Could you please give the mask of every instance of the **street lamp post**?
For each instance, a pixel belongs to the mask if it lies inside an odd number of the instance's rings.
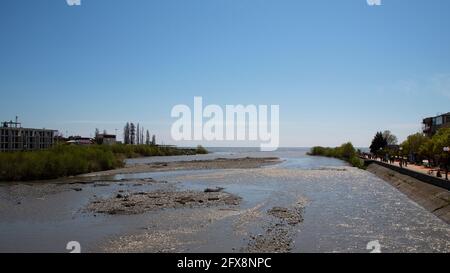
[[[398,154],[400,154],[399,159],[399,164],[402,169],[403,167],[403,155],[402,150],[403,152],[403,147],[400,147],[399,149],[400,153]]]
[[[449,157],[450,147],[446,146],[448,147],[444,147],[443,150],[446,154],[447,152],[446,159],[445,170],[446,174],[445,179],[448,180],[448,169]]]

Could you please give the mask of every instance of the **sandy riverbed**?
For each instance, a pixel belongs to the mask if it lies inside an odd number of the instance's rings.
[[[276,164],[282,161],[276,157],[263,157],[259,158],[249,157],[243,158],[219,158],[211,160],[198,160],[186,161],[164,162],[159,162],[139,164],[130,164],[123,168],[86,174],[79,176],[82,177],[109,176],[114,175],[123,174],[170,171],[187,170],[196,170],[219,169],[235,169],[258,168],[264,166]]]
[[[261,158],[259,154],[244,155],[239,158],[200,160],[178,162],[184,158],[168,158],[166,163],[157,163],[161,158],[150,158],[137,161],[123,169],[50,181],[0,184],[0,252],[67,252],[66,245],[69,241],[79,241],[84,252],[367,252],[366,246],[369,241],[380,240],[383,252],[446,252],[450,249],[449,226],[435,216],[411,201],[397,190],[371,173],[350,167],[344,162],[329,158],[307,157],[302,150],[289,152],[272,153],[274,157]]]

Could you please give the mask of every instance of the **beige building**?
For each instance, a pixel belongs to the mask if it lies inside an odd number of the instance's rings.
[[[96,136],[96,140],[97,144],[106,145],[111,145],[116,144],[116,135],[103,134],[99,134]]]

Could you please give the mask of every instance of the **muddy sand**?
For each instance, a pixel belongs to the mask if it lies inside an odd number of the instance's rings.
[[[104,199],[98,199],[93,201],[88,205],[87,210],[96,213],[101,213],[113,215],[116,214],[138,214],[161,209],[172,208],[197,208],[224,205],[235,206],[239,204],[241,199],[240,197],[224,192],[211,192],[206,189],[203,192],[197,191],[160,190],[147,192],[137,192],[125,194],[123,193],[118,193],[114,196]]]
[[[256,168],[276,164],[282,161],[276,157],[268,157],[260,158],[246,157],[244,158],[237,158],[233,159],[223,158],[219,158],[212,160],[177,161],[173,162],[161,162],[138,164],[130,164],[123,168],[86,174],[79,176],[80,177],[111,176],[110,175],[126,174],[169,171],[186,170],[222,169],[237,169]]]
[[[242,249],[243,252],[258,253],[285,253],[291,251],[294,242],[293,238],[296,231],[296,227],[303,221],[303,215],[306,204],[306,200],[299,200],[296,204],[289,208],[283,207],[274,207],[267,211],[266,214],[272,216],[272,220],[265,224],[266,225],[264,233],[256,235],[251,235],[248,244],[248,246]]]

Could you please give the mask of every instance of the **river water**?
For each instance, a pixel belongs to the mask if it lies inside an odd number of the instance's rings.
[[[157,180],[164,180],[180,189],[202,190],[208,187],[221,186],[228,192],[242,197],[242,201],[238,208],[230,209],[217,208],[164,210],[136,215],[96,215],[82,210],[94,196],[107,197],[120,191],[135,191],[132,181],[128,183],[98,183],[82,185],[80,191],[76,191],[63,180],[57,183],[4,184],[0,186],[0,252],[67,252],[65,246],[68,241],[79,241],[83,251],[153,252],[157,251],[176,252],[242,252],[251,237],[262,235],[270,224],[271,219],[266,212],[272,207],[289,207],[300,202],[304,205],[302,222],[291,230],[292,252],[370,252],[366,248],[369,242],[378,240],[382,252],[450,252],[450,226],[415,203],[384,181],[368,172],[351,167],[337,159],[306,156],[307,149],[281,149],[276,152],[264,153],[251,149],[216,149],[211,154],[194,156],[158,157],[128,160],[128,164],[151,162],[210,159],[221,157],[232,158],[250,156],[276,156],[284,159],[282,163],[255,169],[209,170],[191,170],[121,175],[105,178],[105,180],[136,179],[152,177]],[[160,185],[143,185],[139,191],[157,189]]]

